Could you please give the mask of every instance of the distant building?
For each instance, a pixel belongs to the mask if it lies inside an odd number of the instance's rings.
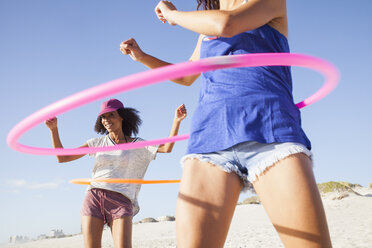
[[[37,236],[37,240],[41,240],[51,238],[59,238],[67,236],[64,234],[62,229],[52,229],[49,234],[49,236],[45,234],[41,234]],[[18,243],[22,243],[27,242],[32,240],[29,237],[20,235],[14,235],[16,236],[11,236],[9,239],[9,243],[14,244]]]
[[[47,239],[48,238],[46,234],[41,234],[39,235],[38,235],[37,239],[40,240]]]
[[[22,243],[30,241],[30,240],[27,236],[15,235],[16,236],[11,236],[9,239],[9,243],[15,244],[16,243]]]
[[[52,238],[56,238],[63,237],[66,235],[64,234],[62,229],[52,229],[49,236]]]

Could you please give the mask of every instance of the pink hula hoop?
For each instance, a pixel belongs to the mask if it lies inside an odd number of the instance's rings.
[[[337,85],[339,78],[339,72],[333,65],[321,59],[311,56],[298,54],[282,53],[264,53],[260,54],[248,54],[207,58],[192,62],[186,62],[163,67],[131,75],[110,81],[74,94],[47,106],[30,115],[13,127],[9,133],[7,139],[7,143],[11,148],[20,152],[29,153],[39,155],[69,155],[93,153],[107,151],[133,149],[151,145],[161,144],[188,139],[188,135],[181,135],[168,138],[159,139],[128,144],[123,144],[107,147],[81,148],[42,148],[29,146],[18,143],[19,138],[26,132],[46,120],[78,107],[109,96],[158,83],[167,80],[217,69],[241,67],[270,66],[296,66],[309,68],[322,73],[325,78],[325,82],[319,90],[303,101],[297,103],[297,108],[302,108],[311,104],[321,99],[331,92]]]

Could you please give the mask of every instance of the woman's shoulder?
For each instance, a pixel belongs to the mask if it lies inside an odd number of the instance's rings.
[[[108,135],[104,135],[104,136],[97,137],[89,139],[87,142],[88,146],[92,147],[103,146],[107,145],[107,144],[109,140]]]

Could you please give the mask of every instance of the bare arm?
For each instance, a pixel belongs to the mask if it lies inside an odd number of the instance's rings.
[[[135,39],[132,38],[124,41],[120,44],[120,49],[123,54],[128,55],[135,61],[140,62],[149,68],[153,69],[169,65],[171,65],[171,63],[166,62],[148,54],[142,51]],[[201,74],[192,75],[170,80],[173,82],[186,86],[190,86]],[[201,37],[199,37],[197,44],[193,53],[189,60],[194,61],[200,59],[200,51]]]
[[[61,142],[58,130],[57,122],[57,118],[55,117],[51,119],[44,122],[50,130],[52,142],[54,148],[63,148],[63,146]],[[80,155],[58,155],[56,156],[58,160],[59,163],[69,162],[80,158],[86,155],[84,154]],[[88,144],[86,143],[81,146],[82,147],[88,147]]]
[[[211,10],[183,12],[176,9],[172,3],[165,1],[160,1],[155,10],[158,17],[163,23],[167,20],[170,25],[179,25],[185,28],[200,34],[227,37],[231,37],[242,32],[254,29],[268,23],[273,25],[277,29],[285,35],[287,35],[286,8],[286,0],[249,0],[248,2],[232,9]]]
[[[176,136],[178,133],[180,124],[183,119],[186,118],[187,114],[187,112],[185,106],[183,104],[177,108],[176,111],[175,116],[171,130],[169,136],[170,137]],[[163,144],[159,146],[157,152],[162,153],[170,153],[172,150],[174,145],[174,141],[173,143],[169,143]]]

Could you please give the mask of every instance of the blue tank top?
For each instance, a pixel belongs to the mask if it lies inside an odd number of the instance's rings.
[[[190,138],[188,144],[187,154],[194,153],[207,153],[226,149],[236,144],[247,141],[254,141],[262,143],[285,142],[294,142],[301,143],[311,150],[311,144],[301,127],[301,121],[300,112],[293,100],[291,71],[289,66],[263,66],[261,67],[250,67],[223,69],[203,73],[198,104],[191,121]],[[202,41],[200,57],[204,58],[218,56],[257,53],[288,53],[289,49],[287,38],[275,29],[266,24],[254,30],[244,32],[230,38],[218,37],[220,38],[207,37]]]

